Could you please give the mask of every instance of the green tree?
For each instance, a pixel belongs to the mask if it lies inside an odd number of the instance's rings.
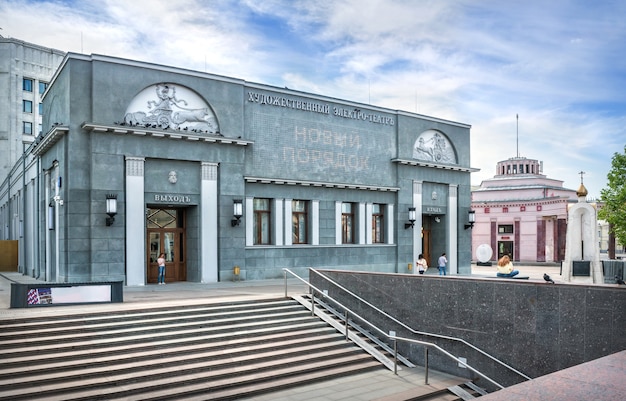
[[[623,154],[615,152],[612,159],[612,167],[607,176],[607,188],[601,189],[601,201],[605,204],[598,212],[599,218],[605,220],[612,226],[612,230],[616,238],[620,244],[626,244],[626,145]]]

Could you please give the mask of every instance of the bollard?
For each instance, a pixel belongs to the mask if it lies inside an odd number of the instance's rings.
[[[234,265],[233,272],[234,276],[233,281],[236,281],[234,280],[240,281],[240,267],[236,265],[235,267]]]

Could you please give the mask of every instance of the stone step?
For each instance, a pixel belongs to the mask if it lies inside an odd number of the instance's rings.
[[[286,356],[309,355],[313,357],[322,357],[349,352],[361,352],[353,346],[335,335],[335,339],[327,339],[322,343],[296,344],[286,344],[278,340],[271,347],[264,349],[255,347],[252,353],[249,349],[238,352],[230,352],[226,350],[220,350],[184,355],[178,355],[140,360],[127,360],[123,361],[109,360],[104,363],[69,366],[62,361],[45,369],[30,370],[27,377],[17,377],[14,373],[11,378],[3,375],[0,379],[0,389],[13,388],[23,388],[60,382],[91,380],[103,376],[114,378],[128,375],[138,380],[146,374],[154,375],[158,372],[164,372],[169,375],[177,374],[182,371],[202,369],[208,365],[213,369],[225,366],[255,363],[271,359],[276,361]]]
[[[215,306],[189,309],[179,312],[155,310],[156,311],[144,310],[130,314],[116,315],[110,314],[104,317],[90,315],[80,318],[72,317],[61,320],[57,317],[51,318],[40,317],[27,320],[21,319],[0,322],[0,341],[35,331],[41,336],[50,333],[58,334],[64,331],[73,332],[75,328],[84,329],[97,329],[103,327],[123,327],[128,328],[142,325],[148,322],[156,322],[165,323],[173,321],[208,321],[226,316],[233,318],[253,315],[259,317],[264,314],[294,311],[303,311],[296,302],[289,300],[280,302],[276,301],[261,305],[238,305],[236,309],[231,308],[223,309]]]
[[[203,336],[202,338],[166,340],[139,347],[134,345],[113,347],[102,350],[93,348],[76,350],[65,348],[54,350],[48,353],[35,352],[24,355],[18,353],[12,358],[0,357],[0,376],[23,371],[24,367],[28,365],[30,373],[35,369],[45,369],[56,364],[61,359],[67,364],[74,364],[78,365],[84,363],[84,359],[90,359],[90,364],[104,362],[110,359],[120,361],[126,359],[137,360],[172,355],[181,355],[215,349],[234,349],[241,348],[245,349],[271,347],[279,335],[285,342],[290,341],[294,343],[323,341],[336,335],[336,331],[332,328],[312,321],[312,324],[294,326],[290,329],[273,330],[267,329],[256,332],[247,332],[242,336],[235,332],[225,340],[222,336]]]
[[[287,298],[276,298],[274,299],[264,299],[257,303],[244,300],[242,301],[231,301],[218,303],[185,305],[167,306],[156,306],[144,307],[136,309],[124,309],[99,311],[96,313],[74,313],[70,315],[58,314],[53,314],[39,315],[24,317],[14,317],[4,318],[0,322],[0,331],[4,332],[5,328],[18,327],[29,325],[36,327],[42,322],[64,326],[75,324],[81,324],[85,321],[125,320],[132,321],[144,315],[181,316],[187,313],[192,313],[203,310],[224,312],[257,309],[268,309],[273,308],[278,305],[292,305],[297,304],[293,299]]]
[[[283,386],[293,386],[384,368],[379,361],[345,338],[345,334],[330,326],[293,299],[272,299],[185,307],[145,308],[140,310],[63,316],[37,317],[30,319],[16,319],[0,323],[0,400],[37,400],[192,399],[238,399],[242,393],[247,396],[275,391]]]
[[[89,400],[122,398],[126,397],[146,399],[142,394],[146,392],[153,392],[156,387],[169,394],[188,393],[190,386],[195,393],[199,388],[204,390],[260,382],[264,380],[271,380],[284,376],[304,375],[317,370],[338,367],[366,361],[372,362],[373,358],[359,350],[341,350],[276,358],[280,355],[274,355],[259,361],[242,359],[233,361],[225,366],[216,367],[212,364],[200,363],[175,367],[153,369],[149,372],[123,372],[100,376],[86,380],[79,377],[49,383],[43,383],[26,388],[10,388],[0,387],[0,401],[19,400],[31,400],[60,399],[67,400],[82,399]]]
[[[299,337],[290,336],[285,338],[274,335],[265,337],[272,340],[260,342],[253,338],[245,342],[233,343],[227,340],[209,344],[180,347],[170,346],[163,348],[159,347],[144,351],[122,350],[118,353],[102,356],[83,354],[81,358],[63,358],[62,353],[60,358],[55,359],[49,358],[45,360],[30,359],[9,365],[3,364],[0,368],[0,386],[10,382],[16,377],[20,377],[24,371],[24,366],[29,366],[28,375],[30,377],[58,372],[68,372],[76,370],[80,370],[83,374],[88,371],[98,369],[116,369],[128,364],[145,366],[156,361],[161,365],[173,364],[177,361],[184,361],[191,362],[196,360],[208,362],[222,358],[227,354],[230,358],[251,353],[251,349],[256,353],[272,351],[293,352],[298,347],[325,347],[338,344],[345,345],[345,340],[338,341],[335,333],[328,333],[323,335],[301,331]],[[29,378],[21,381],[26,383]]]
[[[154,319],[137,322],[133,324],[127,324],[123,322],[111,322],[107,324],[100,324],[76,326],[69,329],[65,328],[47,328],[43,322],[38,330],[29,329],[21,331],[15,331],[9,334],[0,333],[0,343],[9,345],[17,343],[23,344],[31,342],[40,344],[48,337],[53,336],[55,340],[62,338],[90,337],[96,334],[101,337],[123,335],[127,333],[143,333],[157,331],[162,332],[178,330],[182,327],[203,329],[211,326],[215,327],[228,323],[236,323],[261,322],[285,316],[304,317],[309,315],[301,308],[292,308],[288,310],[268,311],[263,313],[257,312],[233,316],[227,313],[206,317],[198,316],[192,320],[171,318],[165,319]],[[34,331],[37,335],[33,336]]]
[[[178,394],[174,397],[169,396],[161,392],[151,393],[145,393],[141,395],[141,400],[161,400],[165,399],[185,401],[224,400],[237,400],[246,397],[273,392],[277,389],[284,389],[292,387],[305,385],[321,381],[330,380],[354,374],[379,371],[383,372],[386,370],[379,363],[373,360],[369,360],[354,364],[336,367],[326,367],[325,369],[315,370],[298,375],[286,373],[278,377],[275,377],[270,380],[250,380],[254,378],[240,377],[242,383],[248,379],[245,386],[241,385],[236,387],[223,385],[222,388],[213,387],[208,392],[205,388],[194,386],[188,387],[184,389],[185,393]]]
[[[142,330],[117,330],[107,331],[102,334],[97,332],[91,333],[79,333],[72,335],[63,335],[38,339],[36,334],[31,333],[29,338],[0,341],[0,350],[4,353],[13,352],[21,348],[36,347],[40,349],[54,348],[61,342],[66,346],[79,347],[85,344],[89,345],[96,343],[104,345],[109,344],[151,342],[159,339],[179,337],[191,337],[195,336],[220,333],[227,335],[234,331],[272,327],[283,325],[288,326],[294,324],[306,323],[315,320],[306,313],[289,318],[281,315],[272,320],[263,320],[259,321],[253,320],[243,322],[239,320],[234,321],[226,319],[210,326],[204,324],[181,329],[172,324],[169,331],[161,330],[161,326],[151,326]]]

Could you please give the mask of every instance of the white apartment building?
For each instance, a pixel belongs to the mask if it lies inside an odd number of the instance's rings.
[[[10,172],[23,154],[26,148],[42,131],[42,108],[41,97],[45,91],[54,73],[63,59],[65,52],[22,41],[17,39],[0,36],[0,102],[0,183],[7,179]]]

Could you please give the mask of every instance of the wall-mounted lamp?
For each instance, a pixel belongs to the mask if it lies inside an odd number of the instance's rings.
[[[106,226],[111,226],[115,220],[114,217],[117,213],[117,195],[115,194],[107,194],[106,197],[106,213],[109,217],[106,218]]]
[[[243,209],[242,200],[240,199],[234,199],[233,202],[233,218],[231,221],[231,226],[234,227],[239,225],[240,224],[240,220],[243,214]]]
[[[409,210],[408,215],[409,213],[409,223],[405,223],[405,229],[412,228],[414,227],[414,224],[416,220],[416,211],[415,207],[411,207],[407,210]]]
[[[473,210],[469,210],[468,213],[468,224],[465,224],[464,227],[466,229],[471,228],[469,229],[473,228],[475,221],[475,211]]]

